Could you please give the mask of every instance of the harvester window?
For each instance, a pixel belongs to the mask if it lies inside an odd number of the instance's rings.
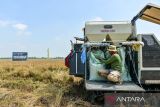
[[[160,46],[158,42],[153,35],[142,35],[142,40],[144,43],[144,47],[142,49],[142,56],[143,60],[142,58],[143,63],[143,67],[160,67],[160,53],[159,55],[160,51]]]

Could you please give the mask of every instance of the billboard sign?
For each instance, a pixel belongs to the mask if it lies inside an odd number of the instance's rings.
[[[28,53],[26,52],[13,52],[12,55],[12,60],[15,61],[26,61],[28,57]]]

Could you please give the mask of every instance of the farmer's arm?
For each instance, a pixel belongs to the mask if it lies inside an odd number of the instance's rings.
[[[101,60],[102,63],[109,64],[115,61],[116,59],[116,57],[114,55],[112,56],[107,60],[102,59],[104,60]]]

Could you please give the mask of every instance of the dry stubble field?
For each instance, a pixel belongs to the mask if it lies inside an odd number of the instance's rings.
[[[64,61],[62,60],[37,60],[19,61],[1,60],[0,63],[0,107],[90,107],[91,105],[90,103],[86,101],[86,92],[83,87],[82,79],[73,77],[68,75],[68,70],[69,69],[64,66]]]

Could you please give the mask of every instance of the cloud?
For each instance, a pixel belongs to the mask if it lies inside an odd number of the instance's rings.
[[[29,30],[28,32],[28,25],[26,24],[21,23],[18,23],[14,24],[11,26],[17,30],[17,35],[20,36],[28,36],[32,34]]]
[[[12,26],[18,30],[23,31],[27,30],[28,26],[28,25],[20,23],[16,23],[18,24],[15,24]]]
[[[8,21],[0,20],[0,25],[1,27],[5,27],[9,25],[11,23]]]
[[[0,21],[0,27],[3,27],[7,28],[14,29],[16,30],[16,34],[19,36],[27,36],[33,34],[29,31],[28,30],[29,25],[28,27],[28,25],[20,22],[15,21],[1,20]]]
[[[100,17],[96,17],[90,20],[91,21],[104,21],[104,19]]]

